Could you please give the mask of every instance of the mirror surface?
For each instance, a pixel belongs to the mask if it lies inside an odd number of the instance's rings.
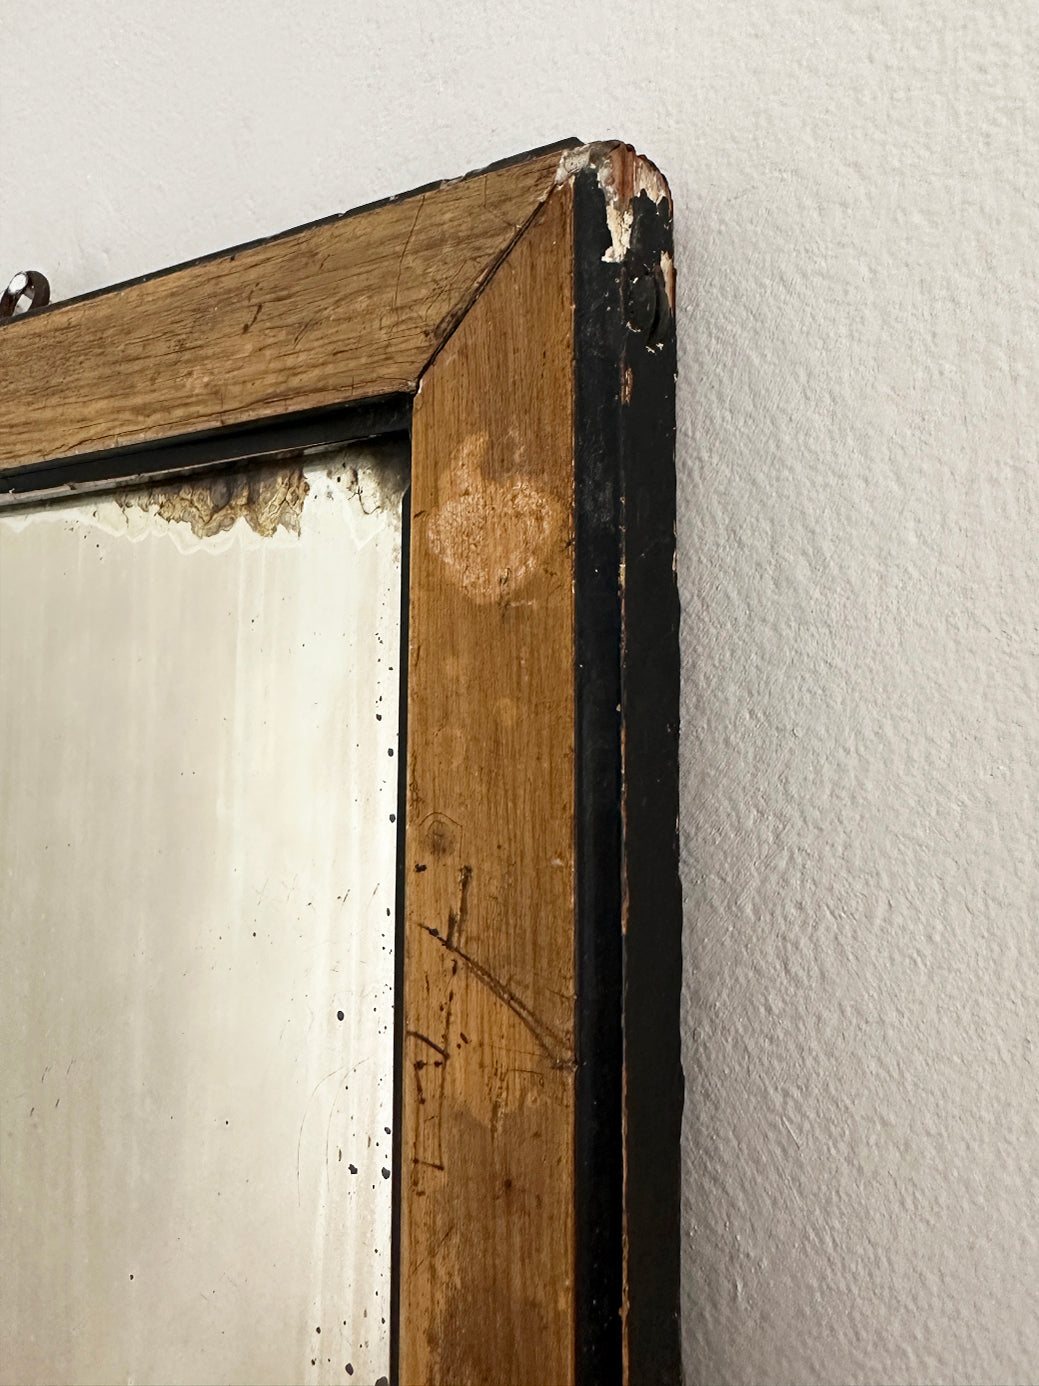
[[[0,927],[2,967],[0,1376],[4,1382],[376,1382],[389,1368],[393,984],[402,497],[408,458],[398,443],[332,449],[227,473],[0,513]]]

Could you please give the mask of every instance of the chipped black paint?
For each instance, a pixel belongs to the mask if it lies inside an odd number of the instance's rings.
[[[678,1307],[680,1234],[679,1144],[682,1095],[679,1037],[681,902],[677,856],[678,601],[673,567],[675,504],[674,441],[675,336],[663,258],[671,254],[670,208],[641,193],[633,200],[631,238],[623,260],[615,261],[597,171],[588,166],[575,177],[576,704],[577,708],[577,1109],[576,1113],[577,1309],[576,1374],[578,1386],[619,1386],[624,1377],[624,1322],[627,1327],[627,1381],[677,1384],[681,1378]]]

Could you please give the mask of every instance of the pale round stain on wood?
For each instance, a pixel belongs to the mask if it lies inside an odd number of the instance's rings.
[[[564,518],[560,504],[518,472],[504,482],[486,478],[482,465],[489,446],[488,434],[479,433],[465,440],[455,453],[444,488],[449,497],[428,521],[429,546],[446,568],[453,583],[475,602],[513,604],[530,576],[540,571],[546,554],[558,534]]]

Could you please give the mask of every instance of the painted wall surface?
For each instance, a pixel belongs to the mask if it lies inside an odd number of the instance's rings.
[[[402,456],[353,447],[259,474],[248,487],[225,479],[0,513],[0,946],[3,962],[0,1055],[0,1382],[249,1383],[373,1381],[388,1374],[395,840]]]
[[[236,3],[6,0],[0,12],[0,267],[42,267],[61,297],[273,231],[566,135],[627,137],[667,171],[678,207],[680,580],[684,609],[683,841],[686,908],[684,1338],[689,1382],[1024,1382],[1039,1378],[1039,1144],[1035,1049],[1039,1003],[1039,275],[1039,8],[1028,0],[585,0],[506,7],[483,0],[241,0]]]

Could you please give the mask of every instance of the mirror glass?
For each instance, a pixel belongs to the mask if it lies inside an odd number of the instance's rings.
[[[2,1125],[0,1372],[3,1382],[375,1382],[389,1371],[393,988],[397,830],[402,497],[407,481],[407,447],[385,442],[321,450],[204,475],[0,512],[0,1118]]]

